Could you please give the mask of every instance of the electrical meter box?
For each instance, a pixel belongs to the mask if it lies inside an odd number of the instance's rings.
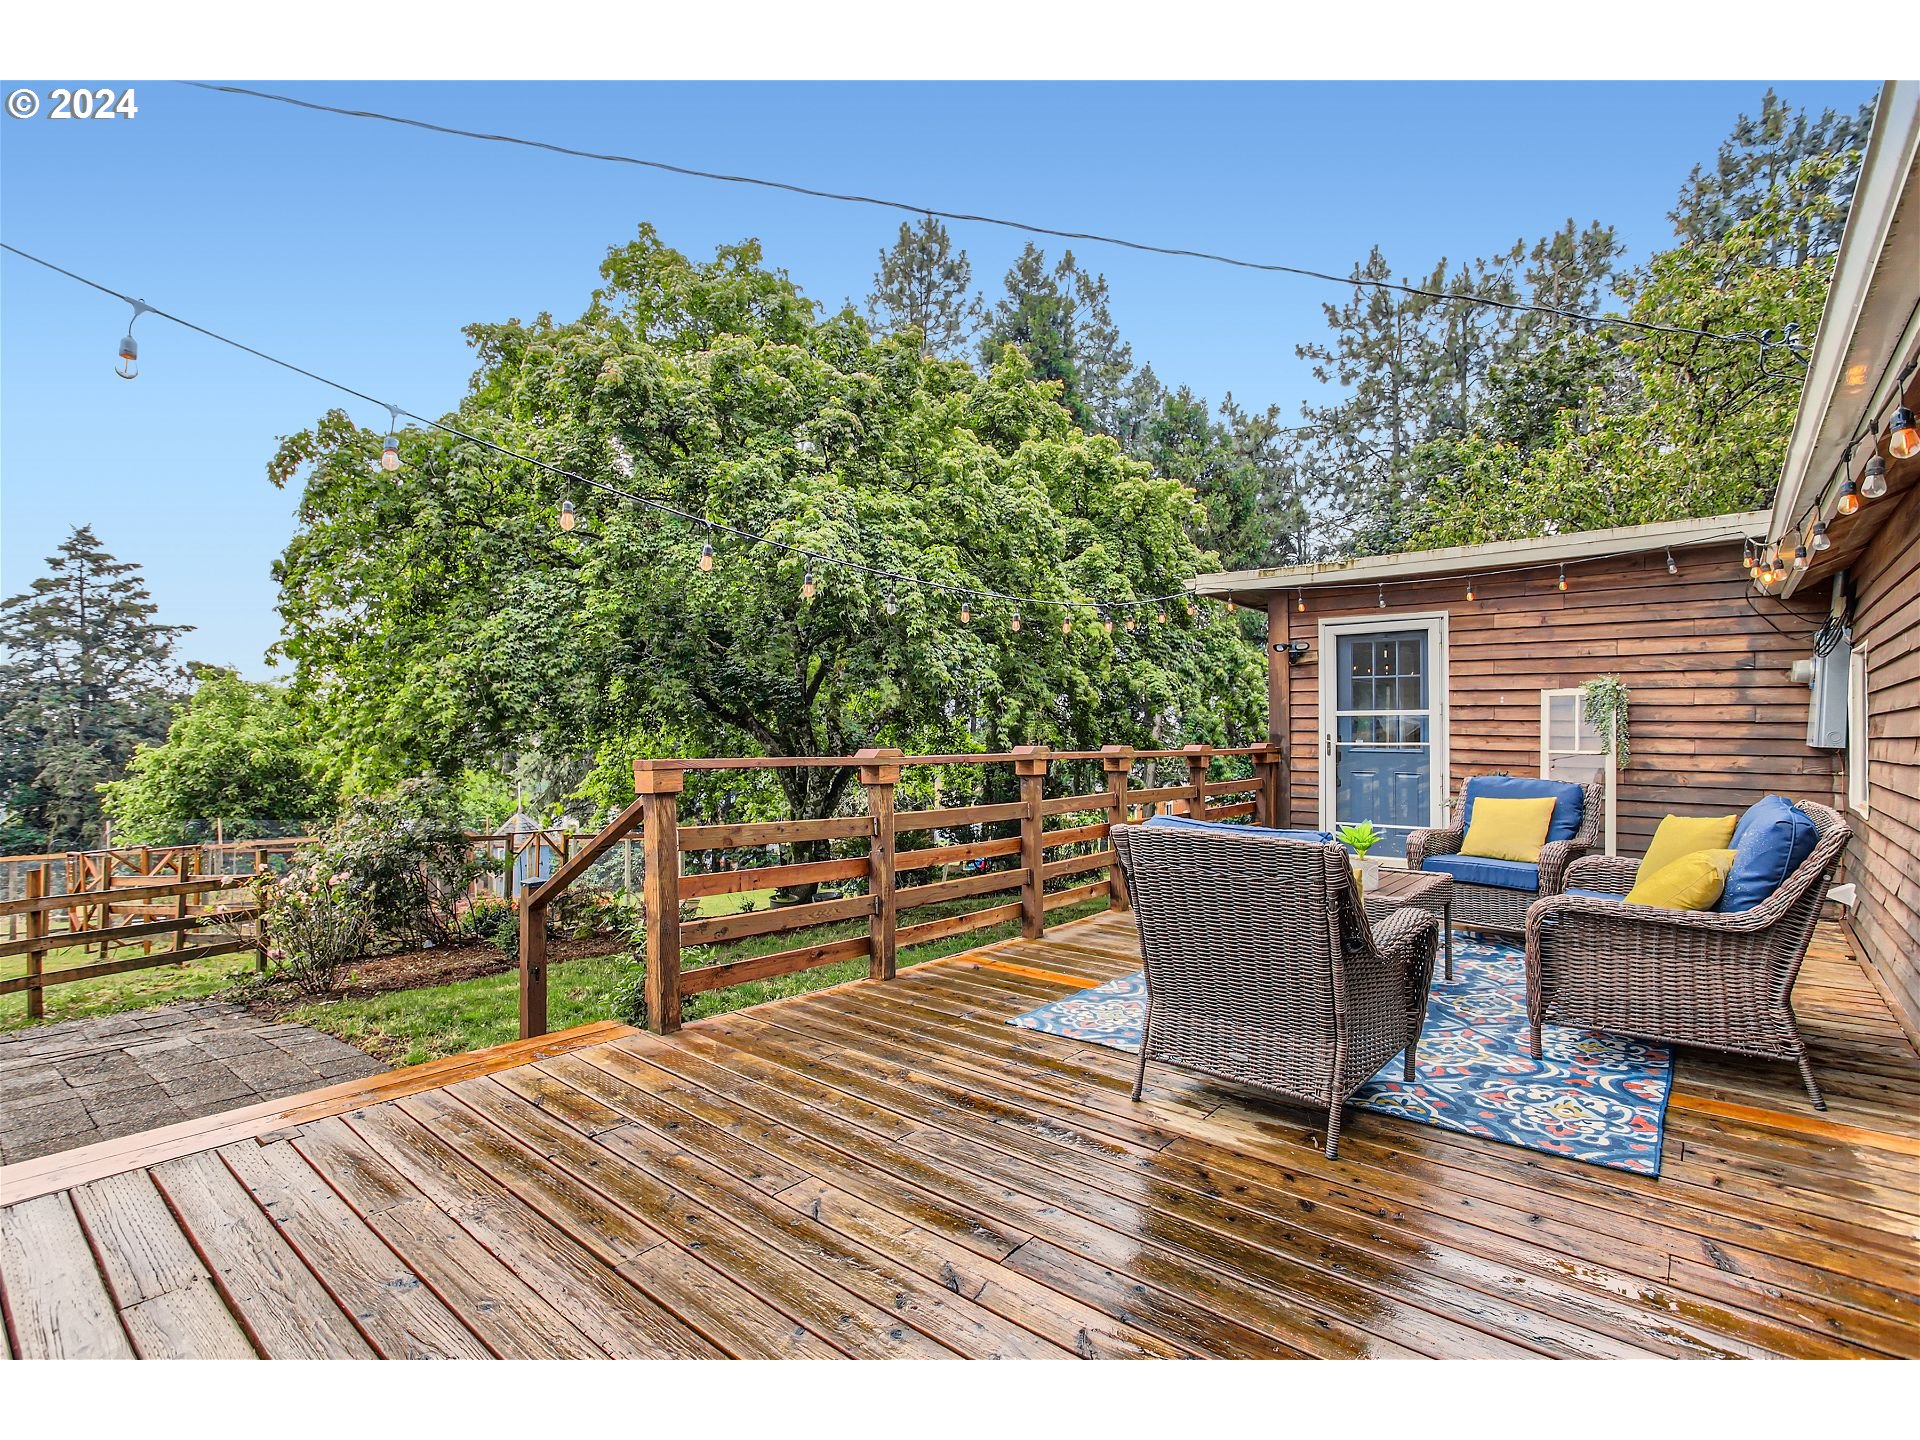
[[[1842,638],[1831,650],[1814,656],[1807,740],[1809,747],[1833,750],[1845,749],[1847,742],[1847,709],[1851,647],[1849,638]]]

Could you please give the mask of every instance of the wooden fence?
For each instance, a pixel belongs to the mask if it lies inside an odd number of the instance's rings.
[[[1265,823],[1280,814],[1282,753],[1277,746],[1064,752],[1026,746],[1004,754],[908,756],[885,749],[844,757],[636,760],[636,800],[607,827],[578,847],[544,882],[525,891],[520,916],[520,1034],[527,1039],[547,1031],[547,911],[555,899],[602,857],[637,831],[643,855],[648,1025],[662,1034],[679,1028],[686,996],[865,957],[874,980],[892,979],[899,949],[1018,920],[1026,938],[1041,937],[1049,911],[1105,894],[1116,909],[1129,908],[1123,876],[1106,841],[1111,825],[1157,811]],[[856,769],[866,814],[767,823],[681,825],[676,812],[688,772],[843,766]],[[1000,803],[897,811],[896,792],[903,769],[924,766],[1011,766],[1018,798]],[[862,882],[865,892],[735,915],[682,919],[681,902],[703,896],[836,882]],[[863,918],[866,933],[683,970],[684,949],[805,930]],[[817,848],[865,840],[865,854],[684,874],[685,854],[779,845]],[[1054,765],[1098,761],[1103,788],[1075,794],[1048,794]],[[901,918],[935,903],[1012,892],[1014,898],[965,913],[903,924]],[[1180,783],[1133,785],[1135,767],[1173,760]],[[921,872],[954,863],[990,865],[1012,862],[957,878],[915,882]],[[1245,756],[1251,775],[1215,778],[1218,761]],[[1049,853],[1091,845],[1093,851],[1049,859]],[[902,837],[926,837],[932,844],[902,846]]]
[[[25,955],[25,974],[0,980],[0,996],[24,991],[30,1020],[44,1016],[44,992],[47,987],[142,969],[181,964],[251,948],[264,968],[256,918],[253,876],[199,876],[138,885],[119,884],[85,893],[48,893],[46,869],[28,871],[25,897],[0,902],[0,914],[25,932],[0,943],[0,960]],[[98,962],[45,967],[50,953],[74,949],[99,951]],[[63,915],[66,926],[58,929],[53,921]]]

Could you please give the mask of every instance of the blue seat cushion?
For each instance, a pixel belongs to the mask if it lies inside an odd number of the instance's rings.
[[[1537,892],[1539,888],[1539,868],[1537,864],[1460,855],[1426,856],[1422,870],[1450,875],[1457,881],[1525,892]]]
[[[1620,895],[1612,892],[1580,888],[1570,888],[1560,893],[1572,896],[1621,903],[1624,898]]]
[[[1765,902],[1814,849],[1819,835],[1810,817],[1789,799],[1771,794],[1747,809],[1736,826],[1731,843],[1735,856],[1717,911],[1729,913],[1750,910]]]
[[[1555,804],[1545,843],[1571,841],[1579,832],[1583,817],[1585,793],[1579,784],[1540,778],[1498,775],[1472,776],[1466,783],[1460,828],[1470,828],[1473,804],[1476,798],[1554,798]]]
[[[1146,822],[1147,827],[1192,829],[1237,834],[1250,834],[1271,836],[1317,843],[1327,843],[1335,840],[1335,834],[1326,831],[1298,829],[1277,829],[1217,821],[1202,821],[1180,816],[1163,815],[1154,817]]]

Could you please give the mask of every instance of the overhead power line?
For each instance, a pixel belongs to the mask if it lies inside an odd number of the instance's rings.
[[[1344,276],[1296,265],[1246,259],[1194,248],[1162,245],[1093,232],[1069,230],[990,215],[945,210],[927,205],[855,193],[837,192],[786,181],[714,171],[614,152],[599,152],[523,137],[478,131],[377,111],[331,105],[247,87],[190,81],[181,83],[212,92],[260,99],[316,112],[399,125],[448,136],[521,147],[591,161],[640,167],[685,177],[769,189],[822,200],[863,205],[958,222],[990,225],[1043,237],[1102,244],[1144,253],[1199,260],[1254,271],[1313,279],[1336,285],[1488,307],[1508,312],[1546,315],[1577,323],[1699,339],[1725,344],[1758,346],[1763,352],[1781,348],[1805,363],[1793,333],[1770,331],[1725,333],[1616,315],[1597,315],[1566,308],[1459,291],[1441,290],[1370,277]]]

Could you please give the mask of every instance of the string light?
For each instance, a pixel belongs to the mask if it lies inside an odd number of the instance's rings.
[[[1816,519],[1812,532],[1812,549],[1817,552],[1826,550],[1832,546],[1825,521]]]
[[[1886,471],[1886,460],[1876,452],[1867,462],[1860,484],[1860,493],[1863,498],[1869,500],[1883,498],[1887,492]]]
[[[1916,426],[1915,414],[1911,408],[1903,404],[1895,409],[1888,425],[1889,453],[1894,459],[1907,459],[1920,452],[1920,427]]]
[[[1230,597],[1225,603],[1225,610],[1228,615],[1234,614],[1237,609],[1237,602]]]
[[[1129,633],[1135,633],[1137,626],[1137,616],[1130,610],[1127,615],[1125,622],[1125,630]]]
[[[1564,592],[1568,591],[1568,584],[1564,562],[1559,567],[1559,573],[1557,587],[1559,591]]]
[[[703,544],[697,563],[699,570],[703,572],[710,572],[714,569],[715,555],[710,532]]]
[[[1385,609],[1386,605],[1384,594],[1384,585],[1378,587],[1378,593],[1377,608]]]
[[[1670,548],[1665,553],[1667,573],[1671,576],[1677,576],[1678,572],[1678,567],[1674,557]]]
[[[1113,633],[1114,625],[1114,621],[1110,613],[1104,611],[1100,613],[1104,633],[1109,636]]]
[[[1298,613],[1305,613],[1307,607],[1304,598],[1304,591],[1296,588],[1296,609]]]
[[[1465,597],[1467,601],[1472,602],[1476,599],[1475,590],[1475,580],[1471,577],[1467,584]]]
[[[1861,503],[1852,474],[1848,473],[1843,478],[1836,498],[1836,513],[1841,516],[1851,516],[1859,510]]]
[[[803,601],[811,601],[816,593],[816,582],[813,570],[809,567],[805,572],[801,589],[801,597]]]
[[[1163,624],[1167,623],[1167,615],[1165,609],[1158,609],[1155,616],[1156,623]]]
[[[132,306],[134,321],[149,311],[181,327],[368,404],[384,406],[398,416],[498,455],[534,467],[570,485],[582,486],[692,525],[705,524],[710,534],[723,532],[742,541],[880,579],[960,595],[1064,609],[1097,609],[1109,603],[1096,598],[1073,599],[1005,594],[982,587],[958,585],[893,571],[817,551],[721,522],[705,521],[654,496],[626,490],[597,478],[572,471],[451,424],[395,406],[361,390],[159,308],[2,241],[0,249]],[[124,378],[137,376],[137,346],[124,345],[122,357]],[[1124,605],[1163,604],[1177,594],[1117,602]],[[133,325],[130,320],[127,339],[131,341]]]
[[[576,514],[573,502],[569,500],[562,502],[560,509],[559,524],[562,531],[569,532],[575,530],[576,520]]]
[[[896,615],[898,608],[896,591],[893,586],[889,584],[884,605],[886,614],[890,616]]]
[[[1792,555],[1792,568],[1797,571],[1804,571],[1809,565],[1809,555],[1805,542],[1797,542]]]
[[[1743,541],[1743,548],[1742,565],[1744,570],[1750,574],[1754,571],[1756,564],[1756,557],[1753,541],[1749,538]]]
[[[1012,613],[1010,624],[1010,629],[1012,633],[1020,633],[1022,626],[1022,622],[1020,614],[1017,610]]]
[[[401,412],[399,407],[389,403],[387,407],[390,414],[390,430],[383,440],[380,462],[381,468],[389,473],[398,471],[402,466],[398,451],[399,439],[397,434]]]
[[[969,603],[963,600],[961,606],[959,616],[960,622],[963,626],[971,624],[971,611]]]
[[[1072,624],[1071,616],[1062,619],[1061,625],[1061,634],[1066,635],[1071,634]]]
[[[119,363],[115,372],[123,379],[132,380],[138,377],[138,345],[133,335],[133,328],[139,317],[151,308],[140,300],[128,300],[133,309],[125,335],[119,345],[118,354]]]

